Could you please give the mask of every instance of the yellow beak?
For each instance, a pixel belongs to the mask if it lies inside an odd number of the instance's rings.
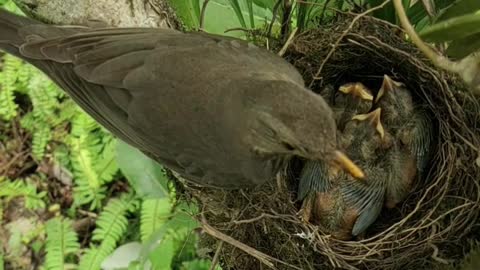
[[[334,153],[334,160],[333,158],[334,165],[338,166],[351,175],[355,178],[358,179],[364,179],[365,175],[363,171],[349,158],[343,153],[340,151],[336,150]]]

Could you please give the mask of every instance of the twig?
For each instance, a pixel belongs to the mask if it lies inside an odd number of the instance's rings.
[[[95,219],[98,218],[98,215],[95,213],[87,211],[80,209],[77,211],[81,214]]]
[[[326,57],[322,62],[319,69],[318,70],[312,80],[309,86],[309,87],[313,87],[312,86],[316,80],[318,80],[321,73],[325,65],[338,47],[340,43],[346,35],[350,32],[354,25],[359,19],[376,10],[383,8],[386,4],[390,2],[390,0],[385,0],[381,5],[377,6],[357,15],[352,21],[348,27],[337,40],[330,51],[329,52]]]
[[[199,28],[200,30],[204,30],[204,22],[206,9],[208,4],[210,0],[205,0],[202,6],[200,17]]]
[[[277,269],[272,262],[276,262],[287,266],[291,268],[301,270],[301,268],[295,266],[284,262],[280,260],[270,256],[251,247],[245,244],[240,242],[229,236],[222,233],[211,226],[207,223],[206,219],[202,215],[202,229],[208,234],[241,250],[254,257],[267,266],[272,269]]]
[[[22,152],[15,154],[15,156],[9,160],[6,164],[1,166],[0,169],[0,175],[6,174],[12,165],[19,159],[27,154],[27,151],[22,151]]]
[[[262,213],[262,214],[256,217],[249,219],[240,220],[236,221],[232,221],[233,223],[237,225],[241,224],[250,223],[260,220],[264,218],[271,218],[273,219],[280,218],[279,216],[275,216],[270,214]]]
[[[214,270],[216,267],[218,263],[220,255],[221,250],[223,246],[224,242],[220,240],[218,245],[214,256],[212,260],[211,265],[209,269],[210,270]]]
[[[288,38],[284,45],[278,53],[278,55],[282,57],[286,52],[289,46],[292,42],[293,38],[294,38],[296,33],[298,30],[298,28],[295,28],[291,33]]]
[[[250,32],[251,30],[247,28],[240,27],[236,27],[234,28],[230,28],[225,30],[224,33],[228,33],[233,31],[237,31]]]

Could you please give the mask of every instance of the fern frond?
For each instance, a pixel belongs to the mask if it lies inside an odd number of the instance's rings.
[[[57,117],[55,117],[55,109],[59,107],[59,103],[57,98],[60,92],[52,81],[48,79],[45,75],[39,72],[34,72],[31,76],[30,80],[28,82],[28,94],[33,105],[33,112],[36,118],[44,122],[49,123],[50,126],[54,126],[56,121]]]
[[[79,265],[78,270],[100,270],[101,263],[102,263],[104,259],[108,257],[108,256],[112,253],[107,250],[100,247],[93,247],[88,249],[82,257]]]
[[[127,230],[128,222],[126,215],[135,205],[136,201],[132,195],[122,196],[122,199],[111,199],[108,203],[105,208],[100,214],[96,222],[96,228],[93,232],[92,241],[101,242],[99,246],[90,248],[81,259],[79,267],[79,270],[95,270],[100,269],[100,266],[103,260],[114,251],[118,242],[126,231]]]
[[[6,87],[2,85],[1,87],[0,94],[0,117],[5,120],[8,121],[14,118],[17,114],[17,110],[18,106],[17,105],[14,101],[15,97],[14,93],[13,88],[10,87]],[[0,73],[0,81],[4,80],[4,75]]]
[[[0,73],[0,116],[7,121],[13,119],[17,115],[17,111],[18,105],[14,102],[15,96],[14,92],[17,88],[16,85],[18,76],[18,70],[22,67],[23,63],[20,59],[9,55],[3,56],[3,64],[2,69]]]
[[[80,248],[80,246],[76,232],[72,229],[72,223],[69,219],[65,219],[61,217],[57,217],[49,220],[46,224],[46,230],[47,236],[45,249],[46,253],[45,262],[44,266],[46,270],[63,270],[67,268],[65,266],[67,255],[76,253]]]
[[[103,147],[100,150],[98,159],[100,159],[96,163],[95,169],[99,177],[102,184],[108,183],[113,180],[119,169],[116,160],[116,141],[110,134],[106,134],[101,137],[101,141],[100,145]]]
[[[0,198],[5,198],[9,200],[16,197],[23,197],[25,203],[25,207],[33,210],[38,209],[45,208],[45,203],[42,198],[46,196],[46,192],[37,193],[37,189],[35,185],[26,182],[21,180],[10,181],[3,179],[0,182]]]
[[[141,211],[141,220],[140,224],[141,238],[142,242],[148,240],[153,233],[160,229],[160,228],[168,219],[171,215],[172,206],[170,198],[164,198],[160,199],[147,199],[142,202]]]
[[[94,168],[94,163],[90,152],[88,148],[87,136],[83,134],[78,138],[72,138],[70,142],[72,156],[71,156],[73,171],[75,178],[74,198],[77,205],[83,205],[91,202],[91,210],[97,208],[101,205],[101,201],[105,196],[105,189],[101,184],[99,177]]]
[[[51,132],[51,128],[46,123],[44,124],[37,124],[38,128],[34,131],[33,135],[32,144],[32,153],[34,158],[38,160],[41,160],[44,156],[47,145],[49,142],[51,138],[52,133]]]
[[[85,136],[83,135],[87,134],[96,129],[98,129],[98,123],[91,117],[84,112],[82,110],[80,114],[79,112],[72,120],[72,129],[71,134],[76,137]]]
[[[32,112],[28,112],[21,118],[20,123],[22,127],[28,131],[33,132],[37,124],[36,119],[33,113]]]

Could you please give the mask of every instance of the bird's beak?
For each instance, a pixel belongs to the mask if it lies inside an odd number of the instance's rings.
[[[343,153],[341,151],[335,150],[334,153],[333,160],[334,166],[337,166],[341,168],[352,176],[357,179],[364,179],[365,175],[363,171],[349,158]]]
[[[357,82],[358,83],[350,83],[343,85],[339,87],[339,91],[345,94],[356,96],[364,100],[373,101],[373,96],[371,92],[366,86],[361,83]]]
[[[377,109],[367,114],[363,114],[355,115],[352,119],[352,120],[365,121],[369,121],[369,123],[377,130],[382,140],[385,136],[385,132],[383,126],[381,122],[381,108],[377,108]]]
[[[395,81],[388,76],[389,75],[384,75],[384,77],[381,88],[380,89],[375,100],[375,103],[377,103],[383,95],[384,96],[388,91],[392,91],[396,88],[394,87],[399,87],[403,86],[403,84],[399,82]]]

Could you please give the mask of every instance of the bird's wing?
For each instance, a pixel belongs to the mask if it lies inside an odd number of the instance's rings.
[[[297,199],[302,200],[308,193],[313,192],[325,192],[330,189],[331,185],[328,174],[328,165],[323,162],[313,161],[306,161],[300,175],[300,178]]]
[[[203,184],[230,187],[245,186],[247,180],[236,174],[239,170],[227,165],[245,157],[229,154],[231,143],[222,132],[226,129],[223,116],[234,110],[230,105],[239,103],[235,85],[249,77],[251,73],[261,74],[258,85],[265,85],[272,80],[303,84],[303,80],[298,72],[285,61],[269,52],[242,41],[205,34],[186,34],[170,30],[134,28],[128,29],[100,29],[62,36],[56,31],[53,39],[48,38],[48,25],[39,31],[29,26],[21,30],[28,39],[19,49],[24,58],[34,61],[64,89],[68,92],[79,105],[114,134],[193,180]],[[215,176],[205,167],[219,173]]]
[[[411,134],[412,138],[411,145],[411,151],[413,155],[415,155],[417,162],[417,167],[420,172],[424,172],[429,161],[431,157],[432,152],[433,136],[433,123],[432,119],[426,111],[419,109],[415,114],[412,120],[412,130]]]
[[[359,215],[352,230],[352,235],[356,236],[365,231],[378,217],[382,209],[384,203],[385,189],[381,183],[385,179],[371,179],[371,177],[380,177],[375,174],[371,175],[369,179],[366,179],[367,183],[356,181],[347,181],[342,187],[342,193],[348,205],[358,210]]]

